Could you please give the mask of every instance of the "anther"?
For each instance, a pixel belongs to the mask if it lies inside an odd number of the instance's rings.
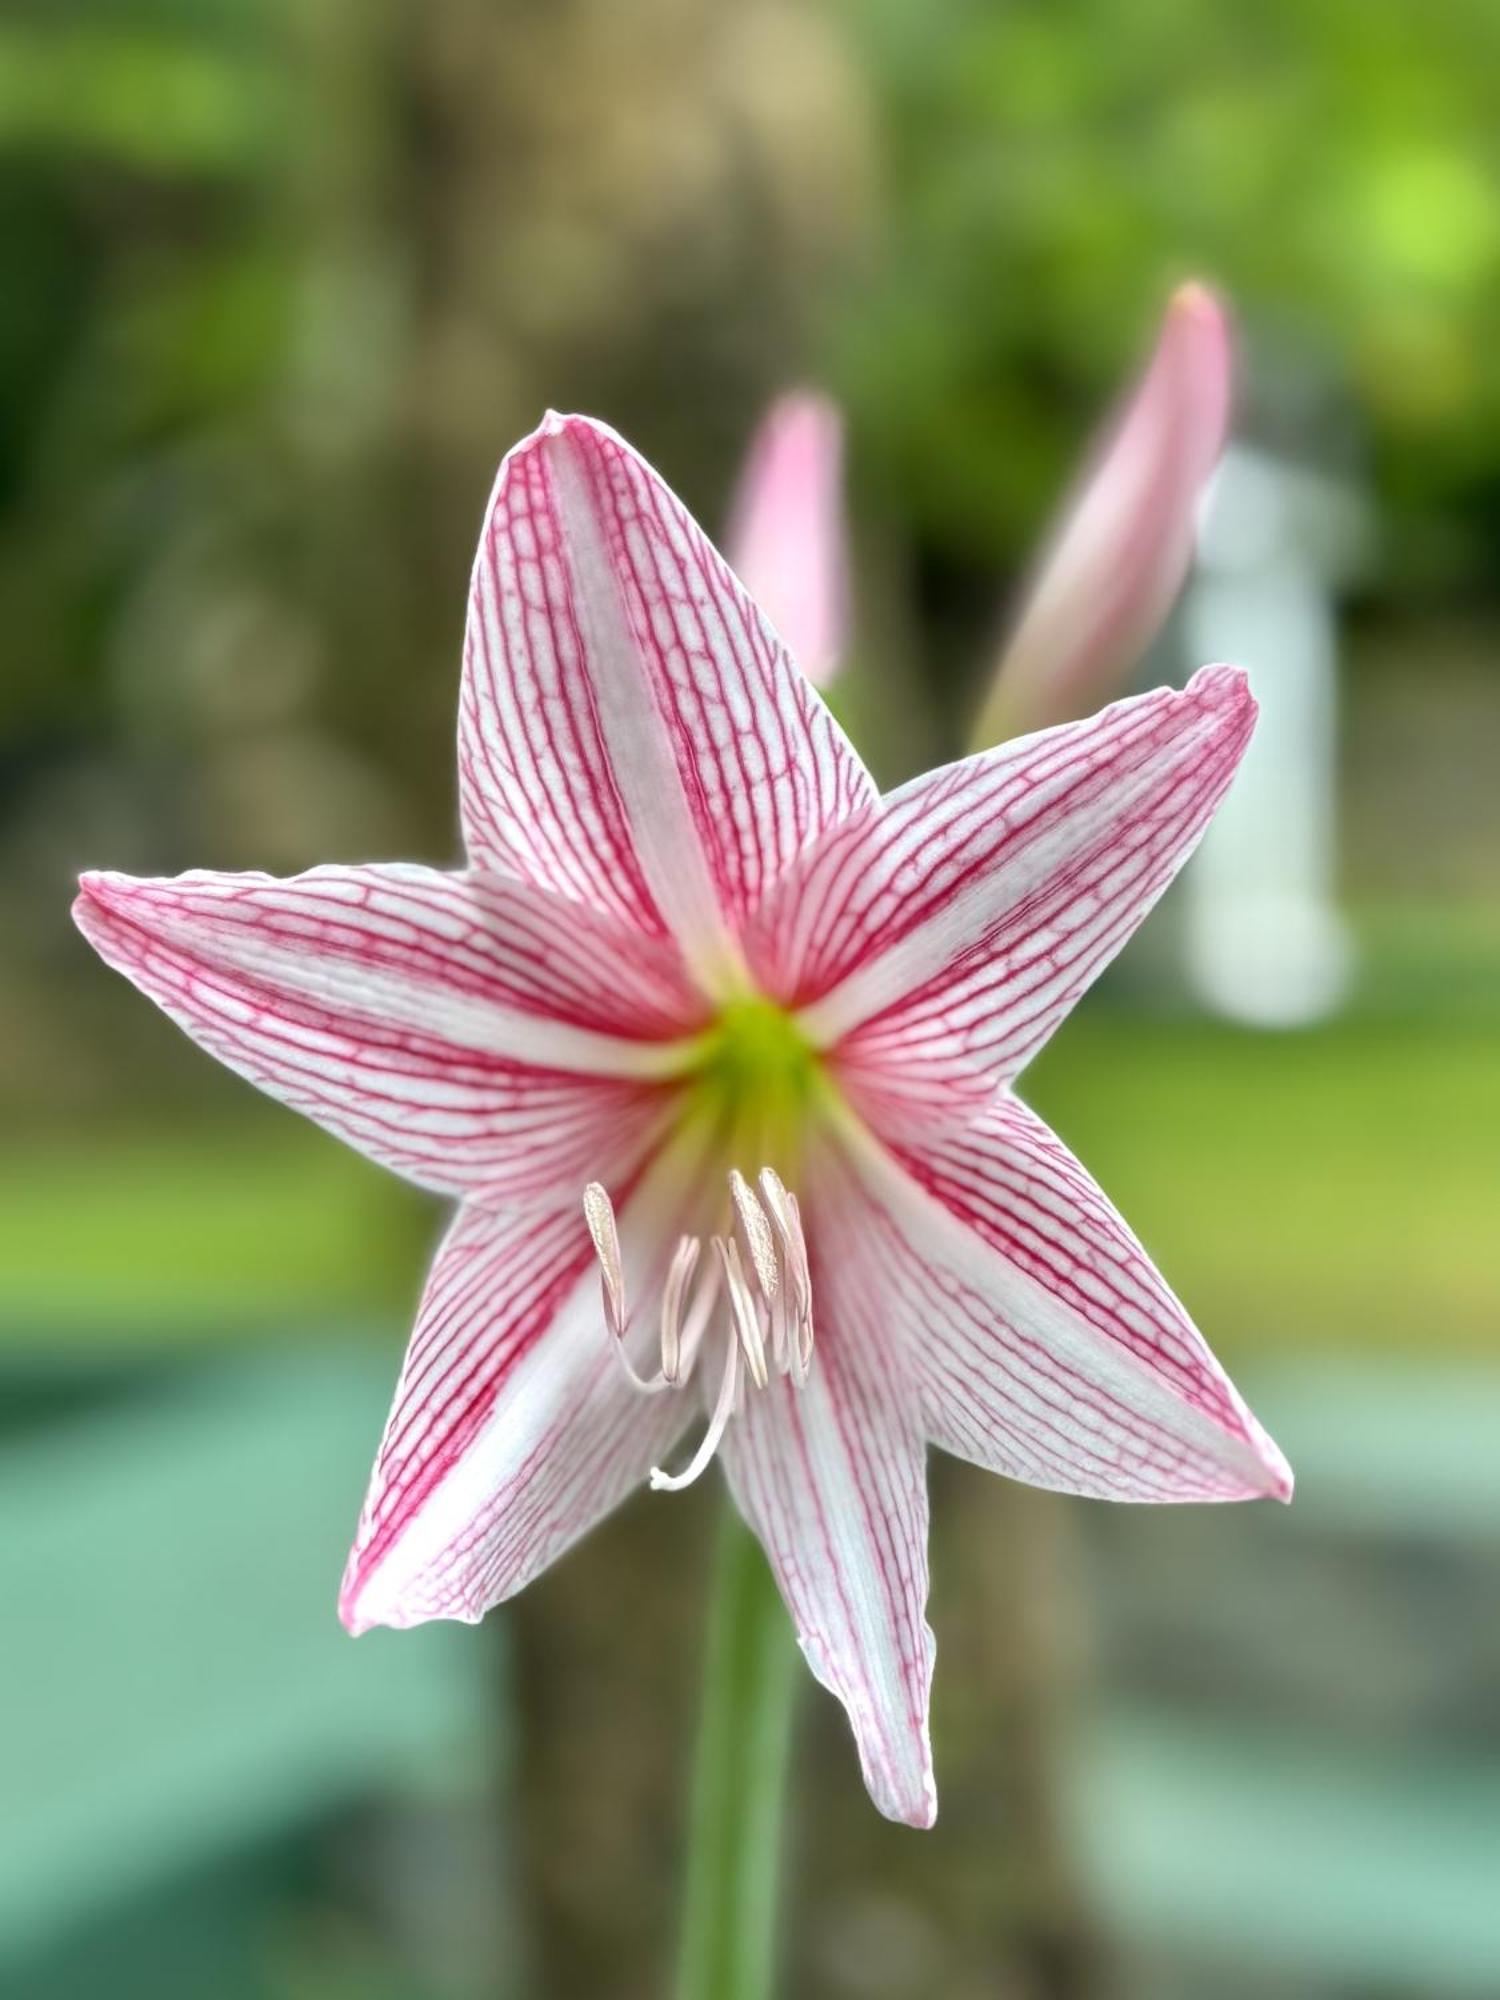
[[[714,1255],[704,1261],[700,1236],[679,1235],[659,1285],[660,1368],[649,1378],[641,1375],[627,1350],[631,1324],[616,1212],[604,1186],[590,1182],[583,1195],[585,1219],[600,1266],[603,1308],[617,1357],[630,1383],[646,1394],[682,1389],[691,1383],[723,1297],[725,1308],[723,1373],[706,1432],[687,1467],[678,1475],[654,1468],[650,1483],[656,1490],[678,1490],[694,1481],[709,1463],[748,1389],[767,1389],[772,1372],[800,1387],[808,1378],[813,1342],[811,1283],[806,1243],[797,1199],[769,1166],[757,1175],[758,1192],[737,1169],[727,1175],[732,1213],[726,1229],[710,1238]]]
[[[776,1293],[779,1277],[772,1230],[765,1211],[737,1168],[729,1174],[730,1191],[749,1252],[752,1265],[763,1296],[769,1301]]]
[[[623,1341],[626,1328],[625,1289],[623,1268],[615,1213],[609,1195],[600,1183],[590,1183],[585,1189],[583,1197],[584,1214],[600,1265],[602,1294],[607,1319],[617,1339]]]
[[[774,1224],[793,1301],[795,1324],[789,1331],[793,1377],[799,1384],[806,1379],[813,1349],[813,1326],[811,1284],[805,1240],[797,1197],[789,1192],[773,1169],[765,1167],[759,1177],[765,1206]]]

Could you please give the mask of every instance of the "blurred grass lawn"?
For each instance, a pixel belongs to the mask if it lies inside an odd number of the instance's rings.
[[[237,1123],[140,1132],[125,1126],[84,1137],[59,1137],[0,1154],[0,1339],[25,1346],[152,1347],[221,1334],[232,1335],[392,1310],[411,1288],[425,1229],[422,1198],[289,1114],[252,1103]]]
[[[1362,1021],[1293,1036],[1256,1036],[1204,1025],[1129,1022],[1082,1017],[1028,1081],[1027,1096],[1085,1158],[1213,1340],[1224,1351],[1363,1346],[1420,1353],[1493,1349],[1500,1326],[1500,1261],[1494,1254],[1497,1150],[1500,1142],[1500,1037],[1487,1027],[1437,1022],[1418,1027]]]
[[[1360,1004],[1339,1022],[1313,1031],[1275,1036],[1088,1005],[1025,1078],[1024,1093],[1087,1161],[1214,1341],[1228,1354],[1338,1347],[1471,1354],[1500,1347],[1500,1260],[1493,1249],[1500,1162],[1500,943],[1490,919],[1435,924],[1421,913],[1368,925]],[[237,1125],[13,1144],[0,1158],[0,1336],[33,1347],[147,1346],[372,1315],[404,1319],[440,1220],[436,1207],[284,1113],[249,1100]]]

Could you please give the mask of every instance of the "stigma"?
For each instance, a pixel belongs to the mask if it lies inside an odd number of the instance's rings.
[[[686,1390],[709,1358],[721,1356],[719,1384],[705,1434],[688,1464],[676,1474],[655,1467],[649,1476],[652,1490],[678,1491],[693,1483],[709,1465],[746,1394],[768,1388],[773,1375],[788,1378],[799,1388],[807,1379],[814,1346],[811,1286],[805,1238],[797,1200],[770,1166],[760,1169],[754,1188],[737,1168],[729,1172],[725,1229],[705,1238],[689,1234],[679,1237],[661,1287],[659,1314],[660,1366],[654,1374],[642,1375],[625,1347],[632,1324],[614,1207],[606,1190],[596,1181],[583,1191],[584,1214],[599,1264],[604,1314],[615,1350],[631,1383],[645,1395]]]

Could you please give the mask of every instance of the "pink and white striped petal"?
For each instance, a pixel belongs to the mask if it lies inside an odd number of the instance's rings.
[[[1254,723],[1255,705],[1241,672],[1220,666],[1202,670],[1182,693],[1164,689],[1119,703],[1087,721],[1025,738],[919,778],[890,796],[881,810],[835,829],[770,898],[749,939],[752,960],[769,989],[800,1009],[803,1031],[856,1074],[867,1093],[883,1071],[908,1099],[923,1092],[971,1094],[976,1075],[995,1085],[1013,1079],[1144,918],[1192,850],[1236,770]]]
[[[74,917],[95,948],[199,1043],[242,1075],[387,1166],[436,1191],[485,1199],[549,1199],[573,1203],[584,1180],[633,1165],[671,1108],[660,1080],[676,1072],[699,1005],[671,948],[525,885],[389,865],[321,868],[290,879],[199,872],[153,881],[99,873],[83,877]]]
[[[1171,606],[1191,563],[1196,502],[1222,451],[1231,411],[1232,355],[1228,317],[1219,301],[1201,285],[1189,284],[1174,295],[1148,368],[1053,531],[996,674],[975,740],[986,744],[1081,715],[1111,693],[1143,654]]]
[[[937,1809],[927,1720],[935,1644],[924,1614],[928,1590],[925,1449],[914,1390],[891,1339],[889,1316],[858,1280],[863,1248],[853,1210],[820,1182],[815,1214],[808,1219],[817,1330],[816,1359],[803,1386],[777,1375],[765,1391],[747,1395],[720,1448],[736,1501],[766,1550],[812,1672],[844,1704],[855,1734],[867,1789],[882,1814],[916,1827],[931,1826]]]
[[[726,548],[733,569],[784,640],[801,670],[818,686],[828,685],[842,664],[848,639],[849,567],[843,500],[843,425],[838,407],[829,397],[802,390],[779,398],[767,411],[753,438],[731,512]]]
[[[689,1397],[643,1395],[627,1378],[602,1311],[598,1264],[580,1203],[544,1215],[492,1214],[466,1204],[458,1213],[429,1276],[343,1581],[339,1616],[352,1631],[445,1618],[476,1622],[489,1608],[520,1589],[645,1480],[693,1416]],[[702,1151],[678,1148],[661,1157],[621,1193],[618,1226],[627,1286],[643,1328],[652,1322],[671,1250],[689,1210]]]
[[[665,484],[618,435],[587,418],[553,416],[505,459],[474,565],[460,721],[461,802],[470,854],[477,864],[518,874],[657,935],[674,935],[706,991],[721,994],[741,968],[737,936],[744,919],[797,854],[827,829],[874,798],[874,787],[847,740],[731,571]]]
[[[903,1337],[931,1438],[950,1452],[1027,1483],[1100,1499],[1171,1502],[1291,1497],[1292,1473],[1130,1231],[1080,1165],[1040,1120],[1007,1094],[967,1133],[899,1160],[867,1134],[851,1140],[850,1159],[866,1203],[852,1283],[862,1288],[867,1313],[884,1312]]]

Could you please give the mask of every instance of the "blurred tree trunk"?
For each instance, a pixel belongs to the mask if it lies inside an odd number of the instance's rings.
[[[1055,1751],[1073,1674],[1066,1504],[931,1455],[933,1622],[939,1637],[933,1723],[939,1790],[938,1823],[921,1834],[883,1822],[864,1798],[844,1717],[820,1691],[810,1696],[796,1801],[794,1922],[799,1975],[786,1990],[824,2000],[1072,2000],[1095,1992],[1091,1947],[1057,1818]]]
[[[481,514],[500,456],[551,407],[582,407],[615,423],[647,452],[711,524],[719,518],[738,454],[764,397],[808,370],[829,302],[867,253],[873,202],[867,110],[841,45],[821,10],[762,0],[727,10],[703,0],[559,0],[547,7],[482,0],[315,0],[292,16],[308,137],[289,168],[286,202],[302,263],[299,329],[285,420],[297,480],[304,563],[326,636],[329,715],[419,807],[425,851],[453,851],[451,743],[466,581]]]

